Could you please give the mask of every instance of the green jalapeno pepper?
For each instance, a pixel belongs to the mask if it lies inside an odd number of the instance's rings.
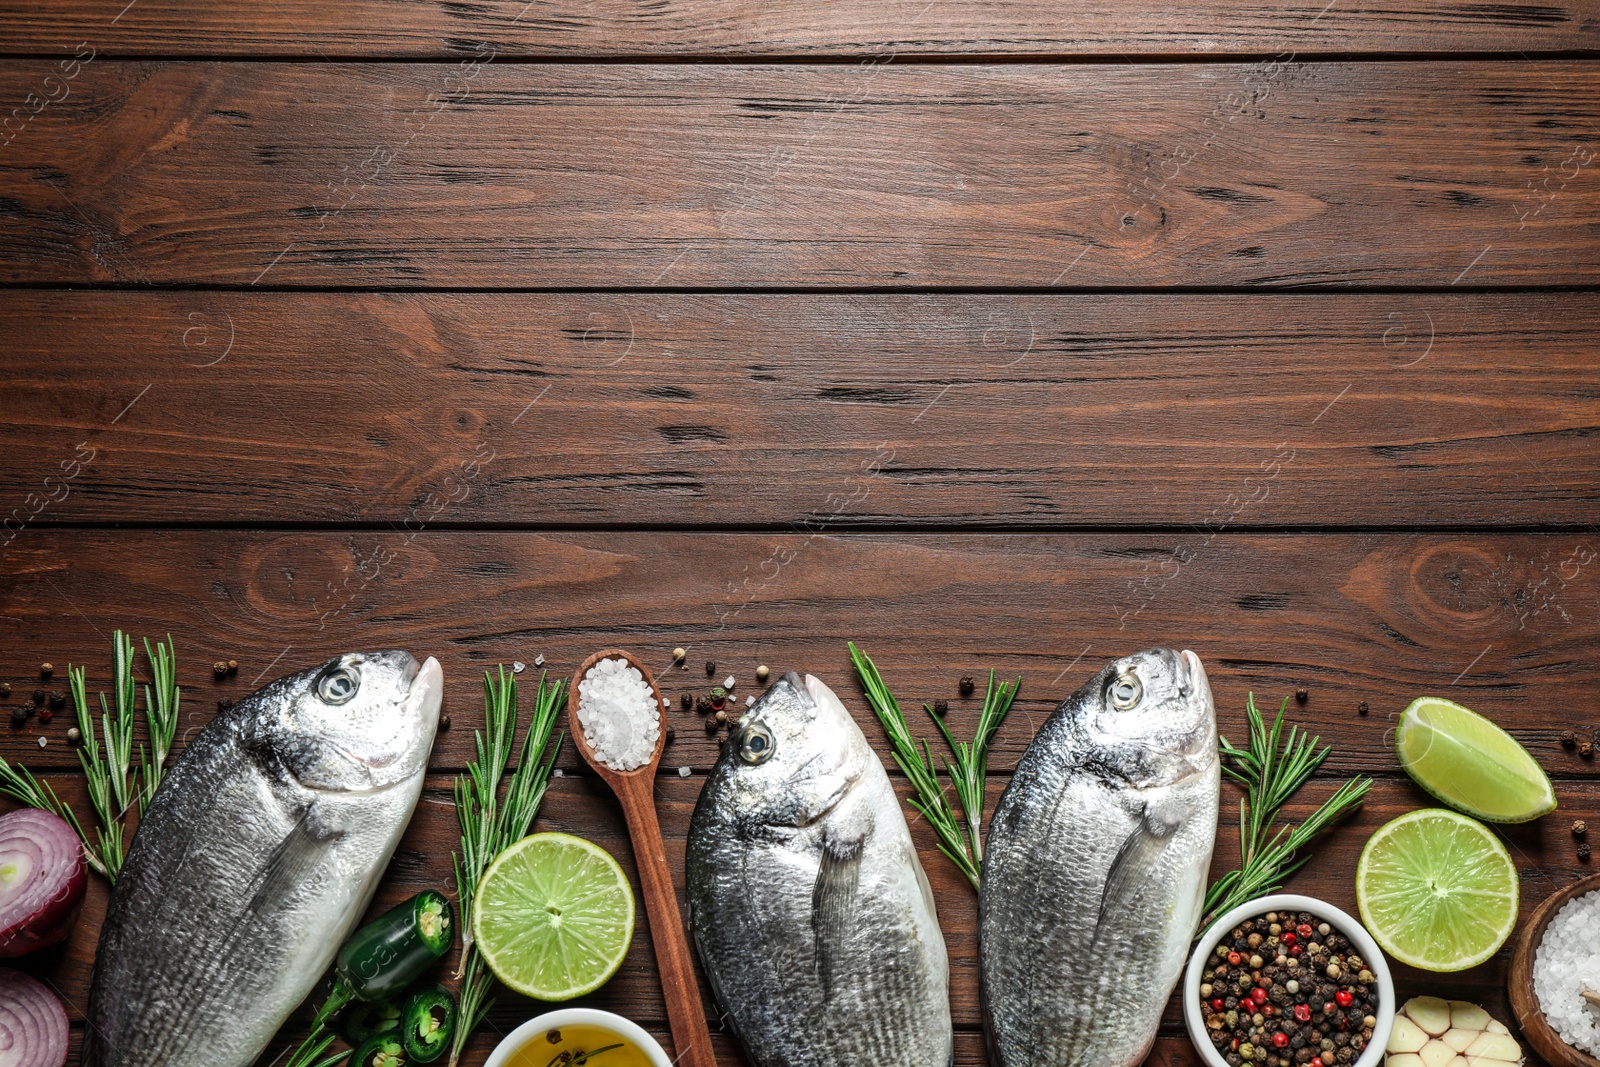
[[[408,1062],[401,1039],[393,1032],[374,1036],[356,1050],[349,1062],[349,1067],[405,1067]]]
[[[401,1013],[400,1036],[410,1062],[421,1064],[431,1063],[442,1055],[449,1046],[454,1034],[457,1013],[455,1001],[449,993],[441,987],[432,985],[419,988],[405,1002]]]
[[[336,960],[336,970],[340,979],[356,999],[369,1002],[397,997],[431,964],[448,951],[454,939],[454,917],[448,898],[435,890],[426,890],[381,916],[357,932],[341,949]]]
[[[399,1030],[403,1004],[396,1000],[367,1003],[356,1001],[346,1012],[340,1024],[340,1033],[351,1046],[359,1046],[380,1034],[388,1033]]]

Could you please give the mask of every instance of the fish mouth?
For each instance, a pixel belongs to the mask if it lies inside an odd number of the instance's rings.
[[[1185,682],[1195,688],[1203,687],[1209,692],[1209,684],[1207,675],[1200,659],[1197,654],[1190,650],[1184,648],[1178,656]]]

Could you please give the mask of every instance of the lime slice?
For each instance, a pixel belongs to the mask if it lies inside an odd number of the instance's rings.
[[[1455,971],[1474,966],[1492,957],[1512,931],[1518,912],[1518,874],[1505,847],[1484,824],[1446,809],[1432,808],[1410,812],[1382,826],[1365,845],[1356,874],[1357,901],[1363,922],[1381,947],[1399,961],[1434,972]]]
[[[563,833],[540,833],[523,838],[506,849],[490,864],[476,890],[472,928],[475,942],[490,970],[507,986],[524,995],[548,1001],[567,1000],[596,990],[618,971],[633,937],[635,914],[634,894],[622,869],[608,852],[589,842]]]
[[[1415,781],[1443,803],[1489,822],[1514,823],[1531,820],[1556,809],[1557,801],[1548,777],[1521,744],[1494,723],[1463,706],[1439,697],[1421,697],[1411,703],[1402,715],[1395,735],[1398,759]]]

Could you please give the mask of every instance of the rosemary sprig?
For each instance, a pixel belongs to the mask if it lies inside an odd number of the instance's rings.
[[[1349,814],[1361,804],[1372,783],[1369,778],[1357,778],[1342,784],[1338,790],[1301,824],[1271,829],[1283,806],[1327,758],[1332,747],[1319,747],[1320,738],[1291,725],[1284,736],[1284,714],[1289,700],[1285,699],[1268,730],[1251,694],[1247,695],[1248,747],[1241,750],[1219,736],[1223,772],[1245,788],[1239,811],[1241,867],[1220,877],[1207,892],[1201,931],[1219,916],[1250,899],[1276,890],[1311,857],[1296,855],[1323,830]]]
[[[514,747],[519,714],[516,676],[500,665],[497,676],[486,671],[484,680],[486,728],[475,733],[476,759],[455,779],[454,794],[462,845],[454,860],[463,941],[459,977],[458,1024],[452,1041],[450,1065],[455,1067],[469,1039],[494,1004],[489,995],[493,980],[475,946],[471,934],[475,891],[485,869],[501,851],[528,833],[541,803],[565,735],[553,732],[566,696],[564,681],[549,682],[541,672],[532,717],[516,764],[502,795],[499,789]]]
[[[25,767],[0,759],[0,792],[24,804],[52,812],[69,823],[80,838],[88,864],[114,885],[125,855],[127,814],[135,804],[142,815],[164,776],[176,731],[180,694],[176,680],[175,647],[169,634],[165,645],[144,640],[155,686],[143,687],[150,751],[140,744],[137,764],[134,760],[137,685],[133,677],[134,647],[124,631],[116,630],[113,637],[113,704],[100,694],[101,714],[97,731],[87,695],[85,668],[69,666],[68,676],[81,743],[78,754],[96,823],[92,838],[71,808]]]
[[[992,669],[974,740],[970,743],[956,741],[944,721],[925,703],[924,710],[935,723],[951,754],[941,756],[945,773],[955,790],[957,805],[953,805],[940,783],[930,746],[913,738],[903,710],[883,680],[872,660],[852,643],[847,646],[871,707],[889,738],[894,760],[912,784],[914,794],[907,802],[925,818],[934,831],[940,849],[977,890],[981,886],[982,842],[982,820],[989,744],[1011,708],[1022,679],[997,685]]]

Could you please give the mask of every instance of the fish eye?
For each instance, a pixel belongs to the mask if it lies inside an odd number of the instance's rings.
[[[324,672],[319,677],[316,684],[317,694],[322,701],[331,705],[340,705],[349,701],[358,691],[360,683],[360,674],[353,667],[339,666]]]
[[[742,731],[739,753],[741,759],[748,764],[755,765],[761,764],[771,757],[775,749],[775,740],[769,728],[763,724],[758,722],[749,724]]]
[[[1110,686],[1110,700],[1113,707],[1118,710],[1128,710],[1138,704],[1142,696],[1142,684],[1136,674],[1129,673],[1119,676]]]

